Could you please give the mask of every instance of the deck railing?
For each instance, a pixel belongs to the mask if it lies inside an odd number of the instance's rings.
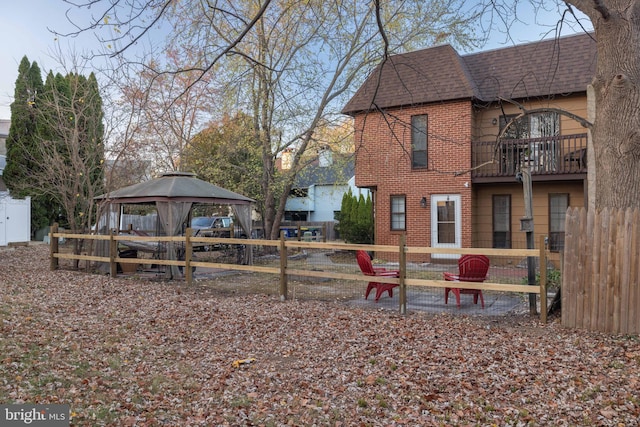
[[[472,165],[474,169],[472,175],[475,178],[514,176],[524,166],[529,167],[532,175],[580,174],[587,172],[587,133],[579,134],[539,138],[504,140],[499,143],[494,141],[472,142]]]

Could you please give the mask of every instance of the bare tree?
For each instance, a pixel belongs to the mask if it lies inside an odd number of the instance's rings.
[[[78,72],[70,72],[64,76],[50,72],[47,77],[43,92],[35,97],[32,108],[35,112],[37,127],[37,143],[32,146],[28,153],[37,164],[30,172],[30,181],[24,184],[32,194],[48,196],[62,207],[60,214],[72,232],[84,232],[90,228],[96,217],[96,204],[93,198],[102,193],[104,186],[103,175],[104,165],[102,100],[99,93],[97,80],[92,73],[87,78]],[[75,253],[81,253],[83,241],[77,238],[74,249]]]
[[[594,207],[598,209],[605,207],[625,208],[629,207],[640,208],[640,58],[637,51],[640,46],[640,4],[634,0],[619,1],[597,0],[588,1],[578,0],[571,0],[566,2],[581,11],[590,18],[594,29],[598,58],[591,92],[595,105],[595,114],[593,118],[592,136],[595,164],[591,164],[589,174],[595,174],[595,189],[591,188]]]
[[[189,51],[193,60],[179,64],[138,62],[142,69],[155,75],[158,82],[161,76],[173,76],[177,73],[196,73],[195,85],[215,71],[216,80],[225,93],[220,102],[227,112],[242,111],[254,118],[255,143],[262,149],[262,215],[267,236],[276,238],[289,191],[297,173],[304,165],[303,159],[319,125],[330,121],[370,68],[388,54],[448,40],[464,46],[474,42],[469,30],[475,12],[463,8],[464,2],[451,0],[388,2],[382,8],[380,2],[327,2],[323,1],[297,2],[268,0],[260,1],[175,2],[155,0],[148,2],[86,2],[77,6],[104,7],[84,29],[115,28],[118,36],[111,41],[123,47],[115,49],[114,57],[124,53],[160,24],[173,27],[167,44],[174,49]],[[294,148],[295,152],[291,169],[285,174],[275,174],[276,160],[282,152]],[[380,28],[386,28],[382,38]]]

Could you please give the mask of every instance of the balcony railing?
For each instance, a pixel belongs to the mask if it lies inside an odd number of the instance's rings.
[[[537,138],[510,140],[503,140],[498,144],[494,141],[472,143],[472,178],[508,177],[513,176],[525,166],[529,167],[532,175],[583,174],[587,172],[587,133],[571,135]]]

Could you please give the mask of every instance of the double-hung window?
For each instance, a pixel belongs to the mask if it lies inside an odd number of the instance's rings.
[[[411,138],[412,160],[412,168],[427,168],[428,157],[427,153],[428,143],[427,133],[428,125],[428,117],[425,113],[424,115],[416,115],[411,117]]]
[[[493,214],[493,248],[511,249],[511,242],[511,195],[493,195]]]
[[[564,250],[565,226],[565,222],[566,212],[569,205],[569,194],[563,193],[557,194],[549,194],[549,250],[555,252]]]
[[[390,201],[391,209],[391,230],[393,231],[406,230],[406,197],[403,195],[395,195],[391,197]]]

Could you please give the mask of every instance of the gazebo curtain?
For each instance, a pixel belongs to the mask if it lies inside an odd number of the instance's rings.
[[[186,220],[192,207],[192,202],[178,202],[174,201],[168,202],[163,202],[157,201],[156,206],[160,222],[167,236],[173,236],[182,234],[181,226]],[[174,242],[168,242],[167,249],[167,260],[176,260],[177,256]],[[167,270],[167,274],[168,278],[177,277],[180,275],[178,266],[171,266]]]
[[[251,205],[247,204],[243,205],[231,205],[235,216],[235,219],[239,224],[243,230],[248,239],[252,238],[251,237]],[[244,251],[244,257],[243,264],[252,264],[253,260],[252,257],[253,251],[248,249]]]
[[[100,204],[99,218],[97,222],[95,232],[100,235],[110,235],[110,230],[114,229],[118,230],[119,228],[120,211],[121,205],[117,203]],[[95,243],[94,254],[101,257],[109,257],[109,241],[105,240],[100,240]],[[108,272],[108,263],[98,263],[97,268],[101,271]]]

